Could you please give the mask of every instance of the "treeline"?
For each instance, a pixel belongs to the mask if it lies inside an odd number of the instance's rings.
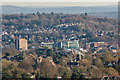
[[[25,52],[20,54],[17,60],[12,60],[14,61],[3,59],[2,60],[2,74],[3,78],[11,79],[12,78],[29,78],[33,75],[32,74],[36,75],[33,77],[37,79],[42,78],[55,78],[59,77],[66,78],[82,78],[84,79],[86,77],[98,78],[102,78],[104,76],[102,75],[113,76],[120,74],[119,71],[119,64],[113,66],[109,66],[109,67],[104,64],[104,62],[118,61],[118,57],[116,56],[117,57],[112,56],[113,54],[106,49],[105,48],[102,54],[94,55],[90,54],[86,55],[83,59],[78,62],[79,64],[79,66],[74,65],[70,67],[67,63],[70,59],[70,56],[72,56],[67,54],[60,56],[62,55],[56,54],[53,51],[53,50],[45,48],[45,51],[39,50],[35,53],[40,56],[45,55],[43,59],[42,57],[42,61],[36,61],[36,59],[40,59],[34,55],[36,54],[34,54],[31,50],[30,53]],[[6,56],[10,56],[12,53],[13,52],[9,53],[6,50]],[[19,58],[21,55],[22,59]],[[52,60],[54,61],[51,61]]]
[[[65,39],[69,39],[72,37],[76,38],[77,39],[87,38],[88,41],[86,42],[103,41],[114,41],[117,39],[117,35],[113,35],[116,33],[118,33],[118,24],[117,26],[118,21],[115,19],[105,17],[103,18],[100,17],[98,18],[88,15],[86,14],[88,13],[82,14],[70,14],[56,13],[50,12],[52,13],[42,13],[39,12],[31,14],[26,14],[20,13],[22,14],[5,15],[3,14],[2,20],[3,28],[2,26],[3,31],[7,31],[9,33],[7,34],[11,33],[14,34],[15,37],[20,36],[22,36],[24,39],[26,36],[26,35],[31,38],[33,35],[35,39],[34,39],[37,43],[42,42],[50,42],[59,40],[63,40],[63,36],[65,36]],[[6,36],[3,36],[3,43],[5,40],[5,45],[10,43],[6,43],[6,42],[10,40],[5,37],[9,38],[9,35],[4,35]],[[102,36],[95,36],[99,33],[101,34],[102,31],[106,32],[106,35]],[[58,27],[62,24],[66,24],[64,26],[60,27]],[[26,28],[30,29],[30,31],[25,31]],[[14,43],[14,39],[10,38],[12,43],[13,41]],[[36,31],[40,32],[39,34],[34,32]],[[20,31],[16,33],[15,32],[16,30]],[[29,43],[33,43],[34,42],[28,41]],[[49,32],[49,30],[52,30],[52,32]],[[72,24],[77,24],[75,25],[70,25]],[[81,34],[86,34],[85,36]],[[68,26],[68,27],[65,26],[69,25]],[[72,30],[73,32],[73,33],[71,32]]]
[[[31,14],[24,14],[20,13],[22,14],[7,15],[3,15],[2,20],[3,18],[3,24],[7,26],[15,25],[16,26],[23,27],[25,26],[32,27],[36,24],[38,26],[42,26],[46,27],[53,26],[58,24],[69,23],[75,23],[80,22],[85,24],[86,22],[86,26],[89,26],[88,21],[92,21],[93,23],[95,22],[97,23],[93,25],[91,24],[90,23],[91,28],[93,26],[97,28],[101,27],[99,26],[104,26],[102,27],[108,29],[112,27],[112,25],[116,25],[117,22],[118,21],[110,18],[104,17],[106,18],[96,18],[91,16],[87,16],[87,13],[83,14],[65,14],[61,13],[61,14],[50,12],[52,13],[44,13],[40,14],[38,11],[35,15],[35,13]],[[100,23],[102,25],[99,25]],[[99,24],[97,24],[98,22]]]

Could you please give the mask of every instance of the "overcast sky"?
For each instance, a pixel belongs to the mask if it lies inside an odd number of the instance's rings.
[[[113,5],[117,5],[119,0],[2,0],[2,3],[0,5],[7,5],[22,6],[102,6]]]
[[[4,2],[6,3],[2,3],[2,5],[8,5],[21,6],[104,6],[113,5],[117,5],[117,3],[109,2],[88,2],[90,3],[86,2],[23,2],[25,3],[21,2]]]
[[[3,2],[36,2],[34,1],[39,2],[118,2],[120,0],[0,0]]]

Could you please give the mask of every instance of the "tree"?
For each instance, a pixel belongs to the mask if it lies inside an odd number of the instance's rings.
[[[37,72],[36,76],[35,74],[35,79],[38,80],[40,78],[40,74]]]
[[[19,60],[23,60],[24,58],[23,59],[23,54],[20,54],[18,60],[19,62]]]
[[[62,46],[61,50],[65,50]]]
[[[58,68],[49,62],[48,61],[46,58],[45,60],[41,60],[43,61],[39,64],[40,72],[40,77],[45,78],[55,78],[56,75],[58,75],[57,69]]]
[[[40,12],[37,12],[37,15],[40,15]]]
[[[72,79],[75,78],[79,78],[79,75],[75,72],[73,72],[71,77]]]
[[[49,49],[46,51],[47,55],[48,56],[52,56],[52,58],[54,53],[52,49]]]
[[[2,71],[2,79],[5,80],[3,79],[13,78],[6,72]]]
[[[54,14],[54,12],[51,12],[52,17]]]
[[[89,67],[88,66],[87,71],[91,77],[91,68]]]
[[[35,13],[32,14],[35,15]]]
[[[87,13],[85,13],[85,16],[87,16]]]
[[[27,56],[25,56],[25,59],[20,62],[19,61],[18,67],[21,68],[25,69],[27,71],[32,71],[33,69],[33,65],[36,63],[32,60],[34,59],[32,59]]]
[[[63,78],[70,78],[70,73],[66,72],[65,71],[62,77]]]
[[[86,80],[84,75],[82,73],[80,76],[80,80]]]
[[[6,53],[6,56],[10,56],[10,53]]]
[[[11,77],[16,78],[17,78],[18,71],[15,69],[13,72],[12,70],[13,76]]]
[[[81,59],[83,59],[83,55],[81,55]]]
[[[22,78],[27,79],[25,78],[30,78],[30,75],[26,74],[28,73],[24,73],[20,76],[22,76]]]
[[[118,70],[120,76],[120,59],[119,57],[118,64]]]
[[[112,55],[113,54],[109,51],[107,51],[109,50],[105,48],[104,50],[103,48],[103,53],[101,57],[101,60],[104,62],[109,62],[115,59]]]
[[[54,50],[57,51],[58,49],[59,48],[55,47]]]

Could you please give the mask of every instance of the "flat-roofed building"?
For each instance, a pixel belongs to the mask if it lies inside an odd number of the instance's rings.
[[[79,40],[74,40],[70,41],[63,41],[57,42],[47,43],[41,42],[41,46],[45,46],[49,48],[55,48],[56,47],[60,49],[61,48],[79,48]]]
[[[53,48],[53,46],[54,42],[48,43],[41,42],[41,46],[45,46],[49,48]]]
[[[79,48],[79,40],[72,40],[74,41],[69,41],[69,48]]]
[[[15,43],[16,49],[19,50],[27,50],[28,49],[27,46],[27,40],[25,39],[17,39]]]

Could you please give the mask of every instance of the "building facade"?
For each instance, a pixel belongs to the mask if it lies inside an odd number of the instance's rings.
[[[15,43],[15,46],[17,50],[27,50],[28,49],[27,46],[27,40],[25,39],[17,39]]]
[[[53,43],[55,42],[49,43],[47,43],[41,42],[41,46],[45,46],[49,48],[56,48],[54,47],[61,48],[79,48],[79,40],[75,40],[71,41],[65,41],[57,42]]]

